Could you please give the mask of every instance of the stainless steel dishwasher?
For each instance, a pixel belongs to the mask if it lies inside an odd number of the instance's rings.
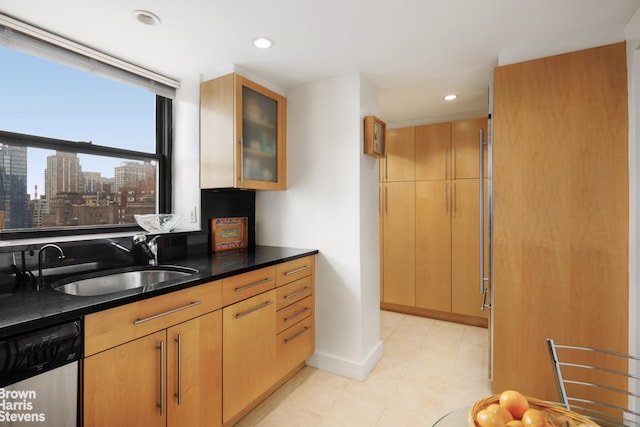
[[[79,362],[82,351],[82,324],[80,319],[53,326],[47,327],[0,339],[0,426],[39,426],[74,427],[78,426]]]

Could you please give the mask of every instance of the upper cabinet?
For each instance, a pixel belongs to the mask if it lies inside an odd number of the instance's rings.
[[[200,92],[200,188],[238,188],[262,190],[286,190],[286,98],[278,94],[234,73],[201,83]]]

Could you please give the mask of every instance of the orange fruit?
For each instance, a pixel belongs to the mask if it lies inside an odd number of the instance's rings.
[[[508,423],[508,422],[513,420],[513,417],[511,413],[505,408],[496,403],[495,403],[488,405],[486,409],[497,414],[503,421],[504,423]]]
[[[496,414],[486,409],[481,409],[483,410],[478,411],[475,418],[477,423],[480,427],[505,427],[505,425],[501,418]]]
[[[524,414],[529,408],[529,404],[526,398],[522,394],[517,391],[513,390],[507,390],[502,392],[499,398],[499,404],[510,412],[514,419],[520,420]]]
[[[524,427],[524,425],[522,421],[520,420],[513,420],[506,423],[506,427]]]
[[[543,411],[531,408],[524,412],[522,419],[522,422],[525,427],[547,427],[553,425],[550,421],[547,415]]]

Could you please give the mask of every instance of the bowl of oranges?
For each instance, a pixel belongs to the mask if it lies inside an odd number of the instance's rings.
[[[558,426],[567,427],[599,427],[596,423],[586,417],[555,404],[531,397],[525,396],[515,390],[505,390],[500,394],[496,394],[477,401],[469,410],[468,422],[470,427],[554,427]]]

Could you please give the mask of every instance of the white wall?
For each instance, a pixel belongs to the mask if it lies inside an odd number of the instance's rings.
[[[363,379],[382,355],[382,344],[379,337],[379,274],[377,160],[365,158],[362,152],[362,110],[373,111],[377,106],[377,94],[357,73],[300,86],[287,91],[288,108],[287,151],[287,192],[258,192],[256,200],[256,240],[258,244],[318,249],[316,272],[316,353],[307,361],[311,365],[356,379]]]

